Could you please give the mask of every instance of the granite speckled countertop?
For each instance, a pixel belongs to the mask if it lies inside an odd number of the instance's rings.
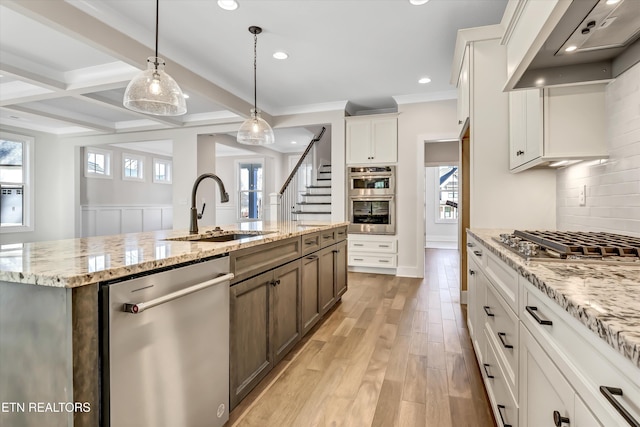
[[[189,235],[188,230],[147,232],[63,240],[16,244],[0,245],[0,281],[14,282],[47,286],[72,288],[108,280],[211,257],[244,248],[323,230],[347,225],[347,222],[326,223],[312,222],[292,222],[282,223],[262,221],[258,222],[246,222],[222,226],[222,232],[214,231],[214,227],[201,227],[198,235]],[[229,234],[238,231],[247,234],[256,234],[256,236],[227,242],[192,242],[188,240],[170,240],[218,234]]]
[[[513,231],[474,229],[468,232],[488,249],[533,284],[570,314],[625,357],[631,360],[634,365],[640,368],[640,265],[611,265],[599,263],[590,263],[535,261],[526,261],[491,239],[503,232]]]

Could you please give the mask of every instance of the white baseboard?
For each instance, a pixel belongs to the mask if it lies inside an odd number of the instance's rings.
[[[391,275],[396,275],[396,268],[379,268],[371,267],[353,266],[349,266],[348,269],[349,272],[368,273],[380,274]]]
[[[421,278],[425,275],[421,272],[415,267],[409,267],[399,266],[396,270],[396,276],[401,277]]]
[[[442,249],[458,249],[458,240],[456,236],[450,237],[452,236],[427,236],[425,244],[425,248]]]

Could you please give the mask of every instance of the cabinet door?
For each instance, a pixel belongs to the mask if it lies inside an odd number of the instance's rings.
[[[317,322],[320,318],[319,291],[319,258],[317,254],[312,254],[302,259],[302,275],[301,298],[302,335],[305,335]]]
[[[347,241],[345,240],[333,246],[334,255],[335,277],[335,292],[336,298],[340,298],[347,290]]]
[[[230,288],[230,405],[232,409],[248,394],[273,367],[273,353],[269,345],[270,341],[269,301],[273,275],[271,271],[239,283]]]
[[[527,329],[521,324],[520,390],[520,427],[554,426],[554,415],[565,418],[566,422],[559,424],[566,427],[574,426],[574,403],[575,393],[573,389],[561,373]]]
[[[524,106],[526,117],[526,134],[523,160],[525,163],[535,159],[543,155],[543,136],[544,132],[543,115],[543,97],[542,90],[538,89],[524,90]]]
[[[458,118],[458,130],[460,134],[464,126],[465,122],[470,115],[470,95],[469,72],[470,71],[469,64],[469,47],[466,47],[464,55],[461,70],[459,75],[457,91],[458,93],[457,114]]]
[[[370,120],[359,120],[355,121],[348,121],[346,124],[346,164],[371,163],[371,133],[372,129]]]
[[[378,119],[372,120],[372,139],[371,162],[378,163],[393,163],[397,162],[397,118],[393,117],[394,118]]]
[[[525,99],[524,91],[509,92],[509,135],[510,157],[510,169],[516,168],[524,163],[524,158],[526,142],[526,122]]]
[[[332,246],[317,252],[319,259],[319,303],[322,314],[326,313],[334,303],[336,298],[334,282],[334,255]]]
[[[573,422],[572,427],[602,427],[602,425],[592,413],[588,408],[581,398],[576,394],[575,399],[575,413]]]
[[[272,342],[274,354],[274,362],[276,363],[283,358],[296,343],[300,340],[301,336],[300,299],[301,273],[301,262],[298,260],[273,270],[273,277],[271,295],[272,304],[271,306]]]

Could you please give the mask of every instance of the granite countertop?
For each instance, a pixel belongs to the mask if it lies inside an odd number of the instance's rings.
[[[492,240],[506,230],[481,230],[475,229],[467,231],[488,249],[524,277],[545,294],[625,357],[631,360],[634,365],[640,368],[640,265],[613,265],[594,263],[527,261]]]
[[[305,221],[280,223],[276,222],[258,221],[260,222],[246,222],[222,226],[222,231],[218,231],[211,227],[200,227],[199,235],[189,235],[188,230],[147,232],[17,244],[0,245],[0,281],[4,281],[47,286],[72,288],[202,259],[249,247],[300,235],[347,225],[347,222],[325,223]],[[184,239],[221,234],[231,234],[240,231],[244,234],[256,234],[256,236],[227,242],[192,242]]]

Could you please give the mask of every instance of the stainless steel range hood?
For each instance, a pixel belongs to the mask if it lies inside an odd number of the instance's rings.
[[[596,81],[605,81],[613,79],[640,61],[640,0],[574,0],[571,4],[540,49],[514,88],[524,88],[563,85]]]

